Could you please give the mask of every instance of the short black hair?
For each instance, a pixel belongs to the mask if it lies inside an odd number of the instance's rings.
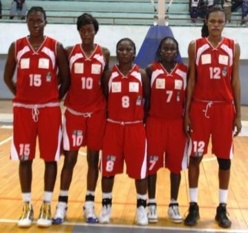
[[[99,24],[97,20],[91,15],[91,14],[85,13],[81,15],[77,18],[77,30],[79,31],[82,26],[89,24],[93,24],[95,31],[95,33],[97,33],[99,29]]]
[[[46,13],[44,9],[42,7],[38,6],[34,6],[30,8],[27,13],[27,18],[31,13],[35,12],[39,12],[43,13],[45,21],[46,19]]]
[[[117,50],[120,43],[124,41],[126,41],[130,42],[133,47],[134,51],[134,54],[136,54],[136,46],[134,42],[132,42],[134,41],[129,38],[123,38],[119,40],[116,45],[116,50]]]

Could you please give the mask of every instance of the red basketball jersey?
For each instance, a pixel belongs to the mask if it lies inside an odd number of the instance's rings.
[[[182,118],[183,112],[183,108],[185,97],[185,93],[187,81],[187,66],[183,64],[177,64],[174,68],[170,73],[167,72],[161,63],[155,63],[152,64],[151,87],[151,93],[150,106],[149,116],[165,118],[170,119]]]
[[[44,41],[38,50],[34,51],[29,41],[27,36],[23,38],[19,39],[15,42],[15,47],[17,66],[17,82],[16,95],[13,102],[19,102],[27,104],[42,104],[55,101],[58,101],[58,79],[57,74],[56,53],[57,41],[51,38],[46,37]]]
[[[92,112],[106,108],[106,102],[103,93],[101,85],[101,79],[106,63],[105,59],[103,55],[102,49],[98,44],[90,57],[87,57],[80,44],[76,44],[73,48],[69,57],[70,68],[71,78],[71,85],[65,100],[65,106],[73,109],[79,112]]]
[[[143,96],[142,79],[141,74],[137,65],[134,65],[131,71],[126,76],[122,74],[117,65],[115,65],[112,70],[111,76],[108,85],[109,89],[108,104],[108,117],[113,120],[120,121],[132,121],[143,120],[144,115],[143,102]]]
[[[231,84],[232,74],[233,69],[234,51],[235,44],[234,40],[229,39],[224,37],[216,48],[212,47],[211,43],[209,42],[207,38],[201,38],[196,40],[196,58],[195,62],[196,66],[197,84],[195,86],[193,95],[194,99],[216,101],[229,101],[233,100],[233,96]]]

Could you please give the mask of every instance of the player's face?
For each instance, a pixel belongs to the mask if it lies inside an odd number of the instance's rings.
[[[92,24],[88,24],[84,25],[79,29],[79,33],[82,40],[82,43],[85,44],[90,44],[94,43],[95,32],[94,25]]]
[[[31,12],[27,17],[27,21],[28,29],[30,33],[30,35],[35,37],[39,36],[43,36],[44,30],[45,24],[46,26],[46,21],[42,12],[38,11],[33,11],[35,12]]]
[[[171,39],[166,39],[162,44],[160,53],[163,61],[171,62],[174,61],[177,54],[177,46],[175,42]]]
[[[117,48],[117,58],[120,64],[121,63],[128,63],[133,62],[135,54],[135,51],[133,46],[131,42],[127,40],[124,40],[120,42]]]
[[[216,36],[221,35],[222,32],[224,28],[225,24],[225,16],[224,12],[220,11],[216,11],[209,14],[209,17],[207,21],[208,31],[209,29],[209,33],[210,37],[211,35]]]

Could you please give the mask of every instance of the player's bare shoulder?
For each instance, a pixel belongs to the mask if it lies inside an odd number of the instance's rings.
[[[146,71],[142,68],[139,68],[139,72],[140,72],[142,76],[147,76],[147,75]]]
[[[102,51],[105,58],[106,59],[108,59],[109,61],[110,56],[110,52],[108,48],[104,47],[102,47]]]
[[[65,49],[67,56],[69,57],[72,51],[73,47],[74,46],[67,46]]]

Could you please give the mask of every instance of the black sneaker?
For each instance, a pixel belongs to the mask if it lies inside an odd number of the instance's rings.
[[[197,224],[197,220],[200,218],[199,213],[199,207],[197,203],[195,202],[190,202],[189,211],[188,209],[188,214],[184,221],[184,224],[188,226],[193,226]]]
[[[232,223],[231,222],[227,216],[228,214],[226,208],[226,204],[221,203],[217,208],[216,213],[215,219],[218,223],[219,226],[223,228],[230,228]]]

